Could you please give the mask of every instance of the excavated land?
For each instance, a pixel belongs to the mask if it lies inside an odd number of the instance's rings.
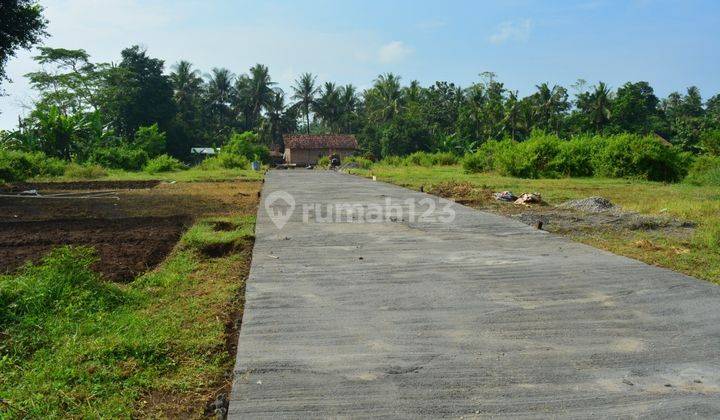
[[[83,181],[50,183],[21,183],[0,186],[0,273],[13,273],[28,262],[37,262],[53,248],[62,245],[91,246],[96,249],[99,259],[94,268],[111,281],[129,281],[160,263],[173,248],[183,233],[197,217],[220,216],[243,210],[252,213],[260,186],[260,182],[218,182],[168,183],[157,181]]]

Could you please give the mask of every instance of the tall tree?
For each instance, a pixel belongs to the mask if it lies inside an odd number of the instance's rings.
[[[380,74],[375,80],[373,87],[365,93],[366,103],[373,119],[380,122],[386,122],[390,120],[402,110],[404,103],[402,91],[400,83],[400,77],[392,73]]]
[[[292,88],[293,90],[293,99],[296,100],[295,105],[296,106],[301,108],[305,117],[307,135],[310,133],[310,112],[315,103],[315,96],[320,88],[315,86],[316,77],[310,73],[303,73],[295,82]]]
[[[237,109],[236,100],[237,96],[236,89],[233,85],[235,77],[228,69],[222,68],[213,68],[207,80],[205,105],[207,115],[209,134],[209,140],[212,144],[217,145],[221,143],[229,136],[232,131],[234,119],[233,113],[237,114],[239,111],[231,108],[234,104]]]
[[[28,0],[3,0],[0,4],[0,84],[7,78],[5,70],[5,66],[10,57],[14,57],[18,49],[28,49],[39,42],[41,38],[47,35],[45,31],[47,20],[42,16],[43,9],[36,1]]]
[[[561,123],[565,112],[569,109],[568,94],[566,89],[561,86],[555,85],[551,88],[546,82],[536,86],[537,92],[531,96],[534,106],[535,122],[538,127],[548,132],[553,131],[559,134]]]
[[[319,98],[315,101],[314,112],[322,121],[326,128],[333,133],[338,133],[341,122],[341,91],[334,82],[326,82],[320,91]]]
[[[259,119],[261,115],[262,110],[267,108],[275,94],[273,87],[276,83],[272,81],[269,72],[268,67],[261,64],[257,64],[250,69],[248,75],[241,76],[236,84],[239,97],[241,98],[241,102],[245,104],[245,121],[248,129],[256,128]]]
[[[163,73],[165,61],[149,57],[146,52],[138,46],[133,46],[122,51],[122,62],[112,71],[108,82],[109,90],[106,107],[106,115],[109,115],[117,132],[126,138],[132,138],[139,127],[148,126],[157,123],[162,131],[167,130],[176,111],[175,105],[173,101],[173,88],[170,78]]]
[[[646,134],[654,131],[659,126],[658,117],[658,111],[659,99],[656,97],[652,88],[647,82],[642,81],[635,83],[629,82],[618,88],[615,98],[612,104],[612,120],[618,131],[625,132],[641,133]]]
[[[588,122],[597,133],[600,133],[610,120],[612,104],[612,93],[609,87],[604,82],[600,82],[593,88],[592,92],[583,92],[577,95],[577,106]]]
[[[100,91],[104,83],[106,64],[93,64],[85,50],[72,50],[60,48],[39,47],[40,54],[34,57],[35,61],[42,66],[42,70],[26,74],[32,87],[40,92],[39,107],[57,107],[64,115],[98,109],[100,100]]]

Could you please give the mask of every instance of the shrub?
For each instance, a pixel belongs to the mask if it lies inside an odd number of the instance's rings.
[[[371,160],[361,156],[350,156],[345,158],[342,162],[343,164],[346,163],[356,163],[360,169],[369,169],[372,167],[373,163]]]
[[[146,164],[149,158],[148,154],[143,150],[132,148],[128,146],[121,146],[117,147],[110,147],[100,148],[93,151],[89,160],[92,163],[98,164],[103,167],[115,169],[134,170],[134,171],[142,169]]]
[[[570,140],[560,142],[558,153],[550,163],[550,167],[553,172],[564,176],[581,177],[586,177],[594,175],[594,168],[592,163],[593,157],[601,150],[604,145],[604,140],[599,137],[575,137]]]
[[[327,156],[323,156],[318,159],[317,164],[318,167],[322,167],[326,168],[329,167],[330,163],[330,158]]]
[[[231,154],[244,157],[251,161],[258,160],[262,162],[268,162],[269,158],[269,150],[266,146],[258,144],[258,136],[252,132],[245,132],[243,133],[234,133],[227,142],[221,149],[219,155]]]
[[[438,152],[433,155],[433,160],[435,165],[442,165],[446,166],[455,165],[459,162],[459,157],[453,153],[449,152]]]
[[[163,172],[167,172],[176,171],[184,168],[184,165],[178,160],[174,158],[164,154],[157,157],[148,161],[144,169],[145,172],[152,174]]]
[[[74,163],[70,163],[72,164],[67,165],[64,171],[64,176],[69,178],[80,179],[94,179],[103,177],[107,175],[107,173],[101,166],[92,164],[88,165],[81,165]]]
[[[41,152],[24,152],[18,151],[0,150],[0,181],[9,182],[23,181],[30,178],[41,177],[59,176],[63,174],[66,165],[65,161],[55,158],[49,157]]]
[[[250,166],[250,161],[244,156],[227,153],[223,154],[222,153],[215,156],[204,159],[199,165],[200,168],[205,170],[214,169],[248,169]]]
[[[699,156],[691,165],[686,180],[686,182],[697,185],[720,186],[720,156]]]
[[[686,174],[690,158],[689,154],[682,152],[679,148],[665,145],[658,139],[654,137],[629,134],[622,134],[607,138],[606,143],[593,158],[593,165],[597,175],[609,177],[637,177],[650,180],[671,182],[682,179]]]
[[[700,148],[706,153],[715,156],[720,156],[720,129],[716,129],[705,132],[701,135],[700,142]]]
[[[403,163],[403,158],[398,156],[387,156],[380,161],[379,164],[383,165],[392,166],[401,166]]]
[[[500,150],[506,148],[513,147],[514,143],[509,140],[497,141],[492,140],[484,143],[479,147],[475,153],[468,154],[464,156],[461,162],[465,171],[470,173],[487,172],[495,169],[494,165],[495,157]]]
[[[499,174],[524,178],[555,177],[559,175],[554,169],[551,163],[559,153],[561,140],[557,136],[534,132],[529,140],[518,143],[513,143],[508,147],[498,148],[495,157],[494,165]]]
[[[145,127],[139,127],[134,136],[134,148],[145,151],[150,158],[158,156],[166,152],[166,134],[159,130],[157,123],[153,124],[153,125]]]

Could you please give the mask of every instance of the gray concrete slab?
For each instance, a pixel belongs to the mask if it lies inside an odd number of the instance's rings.
[[[390,417],[394,418],[482,416],[535,417],[720,417],[720,287],[548,234],[507,218],[452,204],[456,217],[452,223],[396,219],[377,223],[320,223],[311,212],[303,223],[302,204],[361,203],[367,210],[371,204],[402,203],[407,199],[421,200],[430,196],[394,186],[328,171],[269,171],[262,196],[284,189],[293,195],[297,205],[288,223],[279,231],[260,205],[254,253],[249,279],[229,413],[230,418],[289,417]]]

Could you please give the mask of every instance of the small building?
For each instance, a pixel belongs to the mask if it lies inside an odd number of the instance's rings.
[[[342,159],[355,153],[358,149],[357,141],[354,135],[342,134],[301,134],[297,135],[289,135],[284,138],[285,147],[284,158],[286,163],[300,165],[315,165],[320,157],[336,154]]]
[[[218,151],[219,150],[211,147],[194,147],[190,149],[190,153],[194,163],[199,163],[205,159],[205,158],[213,156],[217,154]]]

